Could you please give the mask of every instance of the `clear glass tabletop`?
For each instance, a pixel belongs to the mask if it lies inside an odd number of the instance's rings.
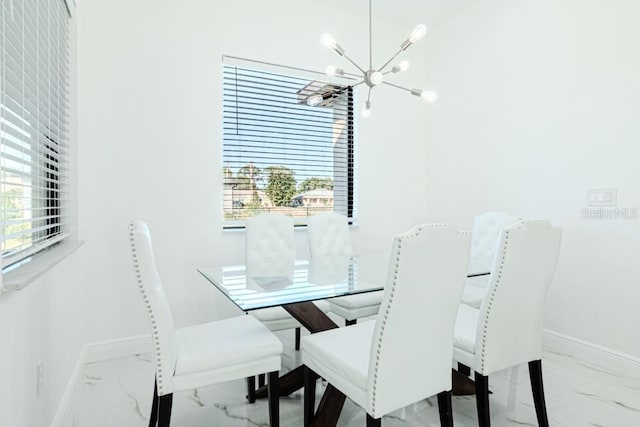
[[[382,290],[386,281],[388,254],[376,254],[347,258],[331,258],[304,260],[296,260],[291,266],[287,273],[270,276],[248,276],[246,265],[235,265],[201,268],[197,270],[211,283],[242,310],[246,311],[295,303],[305,302],[360,293]]]

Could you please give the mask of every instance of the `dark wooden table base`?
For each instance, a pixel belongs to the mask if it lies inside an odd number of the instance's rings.
[[[336,328],[340,327],[334,322],[321,310],[312,302],[299,303],[284,305],[282,307],[304,326],[310,333],[314,333]],[[279,380],[279,384],[280,396],[287,396],[303,387],[304,381],[303,367],[299,366],[293,370],[281,376]],[[267,398],[267,389],[266,385],[259,388],[256,392],[256,398]]]
[[[474,381],[464,374],[452,369],[452,393],[454,396],[471,395],[475,395],[475,385]]]

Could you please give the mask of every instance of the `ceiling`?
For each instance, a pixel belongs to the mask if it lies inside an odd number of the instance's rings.
[[[477,4],[477,0],[372,0],[372,7],[374,19],[382,19],[396,24],[413,28],[418,23],[423,23],[428,26],[436,26],[445,21],[463,9],[473,4]],[[341,9],[351,13],[360,14],[367,16],[369,4],[368,0],[312,0],[318,3],[337,9]]]

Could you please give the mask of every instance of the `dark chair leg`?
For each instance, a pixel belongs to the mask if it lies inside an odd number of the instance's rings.
[[[459,372],[468,377],[471,375],[471,371],[470,367],[467,366],[459,362],[458,361],[457,368],[458,372]]]
[[[489,395],[488,382],[488,377],[475,372],[476,401],[477,407],[479,427],[490,427]]]
[[[301,332],[300,327],[296,327],[298,328],[295,328],[295,349],[297,352],[300,348],[300,336]]]
[[[162,396],[159,397],[158,406],[158,427],[169,427],[170,425],[172,407],[173,393]]]
[[[381,427],[382,423],[381,422],[381,418],[373,419],[375,418],[371,417],[367,412],[366,421],[366,426],[369,427]]]
[[[453,427],[452,402],[452,391],[443,391],[437,395],[440,420],[441,427]]]
[[[158,413],[158,403],[157,384],[157,380],[154,380],[154,391],[151,412],[150,414],[149,427],[156,427],[157,423]]]
[[[354,325],[357,323],[357,319],[352,319],[354,320],[345,320],[345,326],[349,326]]]
[[[529,371],[534,402],[539,426],[542,427],[548,427],[549,425],[546,408],[544,393],[542,369],[541,360],[529,361]]]
[[[310,427],[314,417],[315,405],[315,398],[317,374],[310,369],[306,366],[304,366],[304,400],[303,405],[304,423],[304,427]]]
[[[247,377],[247,396],[246,396],[250,404],[255,403],[256,398],[255,393],[256,395],[255,382],[255,376],[249,376],[251,377]]]
[[[268,393],[269,417],[270,427],[279,427],[279,371],[274,371],[268,373],[268,387],[267,385]]]
[[[258,386],[259,388],[265,385],[265,374],[259,374],[258,377]]]

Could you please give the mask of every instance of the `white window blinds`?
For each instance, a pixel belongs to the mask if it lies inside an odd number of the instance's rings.
[[[320,212],[335,211],[353,219],[355,203],[354,174],[354,109],[353,88],[347,85],[327,82],[325,76],[286,67],[266,67],[258,62],[223,64],[223,203],[225,227],[242,226],[244,218],[264,212],[278,212],[294,217],[297,224],[305,224],[307,217]]]
[[[69,71],[68,48],[68,25],[70,17],[64,0],[3,0],[0,11],[1,50],[0,79],[1,88],[0,107],[0,132],[1,250],[3,268],[59,241],[66,236],[67,219],[65,205],[68,192],[68,77]]]

